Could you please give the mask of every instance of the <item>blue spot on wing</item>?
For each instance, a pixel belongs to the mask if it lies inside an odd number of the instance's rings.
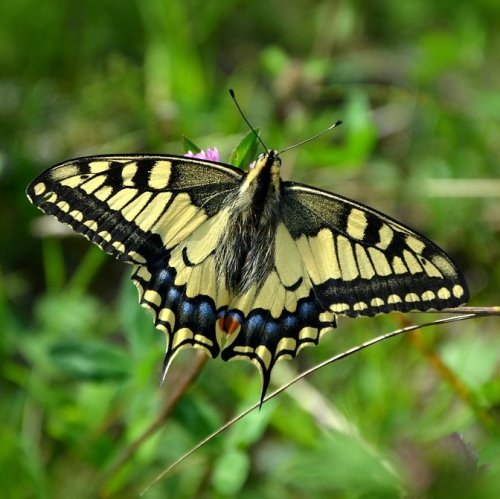
[[[285,330],[289,331],[294,330],[298,327],[299,323],[299,318],[294,315],[288,315],[283,318],[283,326]]]
[[[178,308],[179,312],[181,318],[185,318],[188,320],[194,318],[196,308],[195,308],[194,304],[186,299],[186,300],[180,302],[180,304]]]
[[[247,331],[260,331],[263,327],[265,323],[265,319],[261,314],[251,313],[249,317],[247,318],[245,322],[244,327]]]
[[[173,284],[173,277],[171,272],[170,272],[166,269],[161,269],[156,275],[156,281],[165,285],[169,285]]]
[[[208,328],[213,327],[216,319],[216,314],[213,306],[205,299],[201,299],[198,305],[198,309],[197,313],[198,323],[201,330],[205,330]]]
[[[264,328],[264,333],[266,338],[273,338],[277,336],[280,332],[281,328],[284,323],[280,321],[281,322],[273,321],[266,321],[263,330]]]
[[[297,315],[298,320],[306,325],[310,320],[314,320],[320,314],[321,310],[317,304],[311,301],[305,301],[300,303],[299,303]]]

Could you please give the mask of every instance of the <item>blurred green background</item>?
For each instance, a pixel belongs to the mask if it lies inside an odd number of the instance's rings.
[[[260,377],[250,363],[210,361],[158,431],[134,451],[124,466],[115,466],[121,455],[155,421],[177,380],[195,361],[194,351],[179,354],[164,387],[157,386],[165,342],[139,304],[128,275],[130,270],[43,217],[25,198],[26,184],[45,168],[68,158],[88,154],[148,152],[181,154],[183,134],[203,147],[218,146],[224,159],[247,129],[229,97],[228,88],[234,88],[252,124],[260,129],[267,146],[280,149],[315,134],[339,118],[345,124],[326,136],[283,155],[285,176],[351,197],[400,219],[445,248],[466,274],[474,306],[500,304],[500,30],[500,4],[495,0],[323,1],[271,0],[263,2],[180,0],[111,1],[23,0],[3,3],[0,18],[0,375],[0,495],[4,498],[135,497],[158,472],[233,415],[259,399]],[[201,450],[150,491],[146,497],[295,497],[500,497],[499,375],[500,340],[498,319],[490,318],[454,324],[391,340],[324,369],[271,402]],[[341,320],[338,330],[324,337],[319,347],[304,350],[296,360],[275,367],[275,384],[353,345],[400,326],[401,316],[393,315],[371,319]],[[410,321],[424,321],[437,315],[408,315]]]

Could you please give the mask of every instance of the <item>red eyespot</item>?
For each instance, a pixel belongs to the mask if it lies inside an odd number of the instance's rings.
[[[218,319],[218,321],[220,329],[230,335],[237,331],[241,324],[234,316],[226,315]]]

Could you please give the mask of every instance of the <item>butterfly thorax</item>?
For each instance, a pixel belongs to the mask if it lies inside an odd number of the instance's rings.
[[[265,279],[273,269],[274,261],[275,233],[279,218],[279,204],[281,185],[280,170],[281,162],[275,150],[260,156],[242,179],[240,186],[227,200],[226,205],[230,213],[230,220],[225,234],[215,254],[218,270],[225,280],[225,286],[234,295],[242,294],[254,285],[258,287],[262,285]]]

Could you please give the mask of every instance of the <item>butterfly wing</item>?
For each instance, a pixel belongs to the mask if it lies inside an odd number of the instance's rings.
[[[283,205],[283,215],[284,221],[301,255],[314,288],[318,301],[327,309],[335,313],[356,317],[362,315],[372,316],[378,313],[420,311],[453,307],[463,304],[469,299],[466,282],[446,253],[432,242],[400,223],[377,211],[345,198],[301,184],[286,183]]]
[[[212,356],[218,355],[219,349],[215,336],[216,303],[225,300],[224,289],[218,287],[213,258],[210,254],[216,244],[227,215],[221,208],[228,195],[238,186],[242,175],[241,171],[228,165],[177,156],[133,156],[97,156],[72,160],[57,165],[44,172],[29,185],[27,194],[31,202],[47,213],[54,216],[118,259],[135,266],[132,277],[139,291],[141,304],[153,312],[156,326],[165,332],[167,337],[167,354],[165,368],[178,350],[188,345],[204,349]]]

